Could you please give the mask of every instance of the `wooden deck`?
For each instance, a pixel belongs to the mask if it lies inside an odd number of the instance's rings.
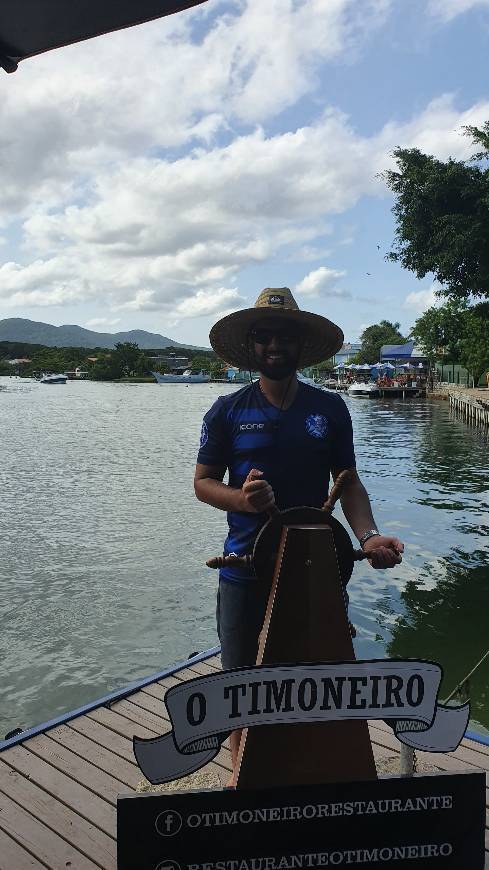
[[[90,711],[0,752],[0,870],[41,870],[45,868],[81,870],[116,870],[116,796],[135,791],[143,776],[135,762],[132,750],[132,735],[150,738],[170,730],[163,699],[167,688],[198,675],[212,673],[220,669],[220,658],[213,656],[202,661],[190,660],[188,666],[135,692],[126,698]],[[447,755],[417,753],[420,764],[429,764],[441,770],[484,770],[489,787],[489,747],[466,738],[455,753]],[[399,743],[388,726],[381,721],[369,725],[376,761],[382,765],[399,754]],[[229,777],[231,752],[225,743],[216,759],[207,767],[217,773],[223,786]],[[489,835],[486,816],[486,858],[485,867],[489,869]],[[486,807],[489,807],[489,788],[486,788]]]

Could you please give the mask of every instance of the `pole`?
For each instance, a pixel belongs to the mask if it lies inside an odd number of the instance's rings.
[[[415,773],[414,766],[414,762],[415,752],[413,748],[402,743],[401,742],[400,761],[400,774],[403,776],[411,776]]]

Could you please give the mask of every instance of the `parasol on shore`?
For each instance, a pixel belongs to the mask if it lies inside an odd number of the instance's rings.
[[[47,51],[91,38],[106,33],[139,24],[175,13],[202,3],[207,0],[140,0],[136,3],[132,0],[78,0],[71,2],[64,0],[2,0],[0,7],[0,66],[8,73],[14,72],[21,60]]]

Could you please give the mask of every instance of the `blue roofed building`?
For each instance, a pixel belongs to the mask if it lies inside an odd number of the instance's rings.
[[[400,363],[411,363],[414,365],[421,363],[425,364],[427,360],[420,347],[416,347],[413,340],[397,345],[382,345],[380,355],[380,361],[384,363],[389,362],[393,364]]]

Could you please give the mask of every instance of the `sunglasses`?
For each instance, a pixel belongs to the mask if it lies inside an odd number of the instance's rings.
[[[300,339],[298,333],[292,330],[277,328],[259,328],[250,330],[250,336],[254,342],[262,345],[266,345],[270,343],[274,337],[281,343],[291,343],[296,342]]]

